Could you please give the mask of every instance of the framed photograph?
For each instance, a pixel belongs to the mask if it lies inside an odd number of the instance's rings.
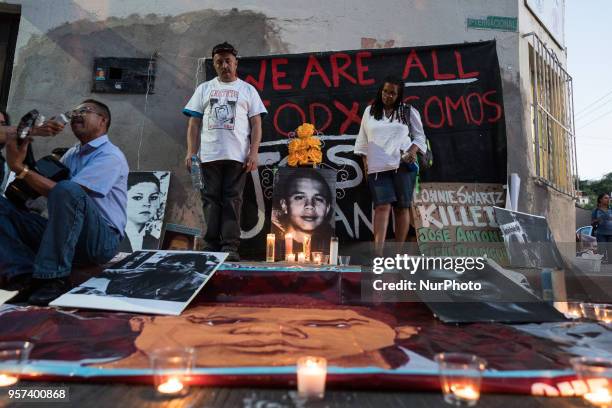
[[[165,227],[162,242],[161,249],[168,250],[197,250],[197,242],[201,235],[201,231],[196,228],[191,228],[183,225],[167,223]]]
[[[127,206],[127,221],[124,238],[119,247],[119,252],[131,252],[143,249],[159,249],[162,229],[169,187],[170,171],[152,171],[150,172],[130,172],[128,177]]]
[[[336,195],[336,171],[329,169],[305,168],[296,168],[287,167],[279,169],[275,176],[273,191],[272,222],[272,232],[276,237],[276,255],[280,260],[285,252],[285,235],[291,233],[293,237],[293,244],[292,253],[302,252],[304,237],[308,234],[311,238],[311,251],[321,251],[327,253],[329,249],[330,239],[334,234]]]

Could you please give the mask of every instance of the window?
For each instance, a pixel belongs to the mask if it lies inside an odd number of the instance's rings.
[[[574,127],[572,79],[562,66],[554,52],[547,47],[534,33],[530,33],[532,40],[529,45],[529,60],[532,96],[533,100],[531,108],[532,130],[536,177],[541,181],[557,190],[573,197],[576,191],[577,176]]]

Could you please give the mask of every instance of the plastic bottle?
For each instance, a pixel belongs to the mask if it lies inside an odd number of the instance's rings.
[[[198,155],[191,155],[191,171],[192,185],[195,190],[201,190],[203,186],[201,174],[201,164]]]

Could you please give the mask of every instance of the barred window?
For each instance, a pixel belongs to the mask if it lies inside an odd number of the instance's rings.
[[[574,123],[572,78],[562,66],[555,53],[546,46],[533,32],[525,36],[532,36],[529,46],[529,60],[532,98],[533,102],[531,107],[532,133],[536,177],[541,181],[557,190],[573,197],[577,189],[577,172]]]

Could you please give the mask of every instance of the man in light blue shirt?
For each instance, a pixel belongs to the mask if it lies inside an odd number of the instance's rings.
[[[123,153],[108,140],[107,132],[111,122],[110,110],[103,103],[89,98],[72,111],[71,128],[80,143],[71,148],[62,158],[62,162],[71,170],[71,180],[57,183],[29,169],[23,164],[29,140],[18,146],[15,139],[11,137],[6,146],[7,165],[16,175],[40,194],[48,198],[48,220],[35,214],[20,210],[0,196],[0,285],[10,289],[21,289],[20,296],[25,299],[26,293],[30,304],[45,305],[70,289],[69,280],[73,262],[100,264],[108,262],[115,254],[126,224],[127,180],[129,169]]]

